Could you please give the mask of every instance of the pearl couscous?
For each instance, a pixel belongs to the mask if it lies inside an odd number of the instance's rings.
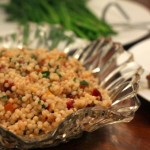
[[[33,137],[51,132],[55,128],[70,114],[78,110],[86,107],[90,107],[98,105],[108,107],[111,105],[111,101],[106,91],[99,86],[96,79],[93,77],[92,73],[88,71],[81,65],[79,61],[73,58],[68,56],[64,53],[56,50],[51,51],[41,50],[14,49],[10,50],[6,49],[1,49],[0,52],[0,125],[5,128],[14,133],[20,136],[24,136]]]

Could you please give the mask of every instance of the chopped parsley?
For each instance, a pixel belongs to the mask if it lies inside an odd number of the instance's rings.
[[[4,99],[5,100],[9,98],[7,97],[9,96],[5,95],[1,97],[0,98],[0,99]]]
[[[42,108],[45,109],[47,107],[43,104],[42,103]]]
[[[31,58],[37,60],[37,56],[35,54],[31,54]]]
[[[40,101],[39,99],[38,104],[41,104],[41,100]]]
[[[62,76],[57,70],[56,74],[61,78]]]
[[[22,101],[22,97],[21,95],[18,99],[21,101]]]
[[[50,72],[48,71],[44,71],[42,72],[43,78],[48,78],[50,74]]]
[[[59,65],[58,64],[54,72],[55,73],[61,78],[63,76],[59,73],[58,68],[59,70]]]
[[[52,68],[52,66],[49,62],[48,64],[49,68]]]
[[[25,63],[28,65],[31,63],[29,61]]]
[[[43,104],[42,103],[41,99],[40,101],[39,99],[38,104],[42,106],[43,110],[44,109],[47,107]]]
[[[57,60],[59,60],[63,58],[62,56],[59,56]]]
[[[23,65],[19,64],[18,68],[19,70],[22,66]]]
[[[77,78],[75,77],[74,76],[73,81],[76,82]]]
[[[12,60],[11,56],[9,59],[9,62],[13,61]]]
[[[85,86],[83,87],[89,86],[89,84],[86,80],[82,80],[81,82],[80,80],[80,86]]]
[[[32,92],[31,97],[32,95],[32,99],[34,99],[34,94]]]
[[[55,72],[59,69],[59,65],[57,65],[55,71]]]

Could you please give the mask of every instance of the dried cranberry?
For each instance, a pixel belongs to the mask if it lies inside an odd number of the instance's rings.
[[[93,103],[89,104],[85,107],[94,107],[95,105],[96,104],[91,104]]]
[[[7,90],[11,91],[12,86],[14,86],[14,83],[8,80],[5,80],[3,84],[3,88],[6,93]],[[6,82],[8,85],[8,87],[5,86]]]
[[[39,61],[38,64],[39,66],[43,66],[45,64],[45,60],[43,59]]]
[[[101,94],[99,90],[95,88],[94,90],[93,88],[92,95],[93,96],[99,97],[99,100],[102,100],[102,98]]]
[[[80,88],[83,89],[87,86],[84,86],[80,85]]]
[[[4,107],[5,110],[8,111],[14,111],[15,109],[14,105],[11,103],[7,103]]]
[[[19,65],[20,64],[24,64],[24,61],[22,60],[18,60]]]
[[[75,96],[69,93],[69,94],[66,95],[67,98],[72,98],[70,99],[75,98]]]
[[[74,108],[73,107],[74,100],[72,98],[70,101],[69,99],[66,103],[68,109]]]
[[[2,72],[5,67],[5,65],[1,64],[0,65],[0,72]]]

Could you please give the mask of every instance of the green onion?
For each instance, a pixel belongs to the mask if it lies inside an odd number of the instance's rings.
[[[27,39],[29,34],[28,22],[34,22],[39,24],[45,22],[50,24],[53,25],[59,24],[62,28],[59,29],[61,30],[52,30],[51,35],[49,35],[54,37],[50,37],[53,39],[52,46],[50,47],[54,48],[59,42],[61,40],[67,39],[68,43],[73,40],[71,40],[65,36],[64,31],[70,30],[74,32],[78,37],[90,40],[94,40],[98,38],[99,37],[101,37],[106,36],[104,37],[110,36],[116,33],[108,23],[101,19],[97,17],[89,10],[87,6],[87,1],[89,0],[65,0],[61,1],[57,0],[21,0],[10,0],[10,2],[6,4],[1,4],[0,7],[4,9],[8,15],[9,17],[8,19],[12,21],[17,21],[23,25],[24,25],[25,30],[24,35],[24,42],[27,43]],[[20,9],[17,8],[22,8]]]
[[[43,78],[48,78],[50,74],[50,72],[48,71],[44,71],[42,72]]]

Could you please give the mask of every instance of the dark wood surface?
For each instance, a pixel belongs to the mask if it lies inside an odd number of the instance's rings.
[[[139,110],[137,112],[134,119],[129,123],[123,123],[111,125],[101,128],[98,130],[92,133],[87,133],[83,134],[81,138],[73,140],[67,143],[58,146],[47,150],[150,150],[150,102],[148,102],[140,98],[141,102],[141,106]]]
[[[87,133],[83,134],[81,138],[73,140],[69,142],[64,144],[60,144],[60,145],[53,148],[48,149],[51,150],[150,150],[150,102],[146,101],[140,97],[139,98],[141,102],[141,106],[135,115],[135,118],[129,123],[123,123],[111,125],[101,128],[98,130],[92,133]],[[150,0],[134,0],[141,3],[147,7],[149,10],[150,8]]]
[[[150,9],[150,0],[133,0],[143,5],[149,9]]]

